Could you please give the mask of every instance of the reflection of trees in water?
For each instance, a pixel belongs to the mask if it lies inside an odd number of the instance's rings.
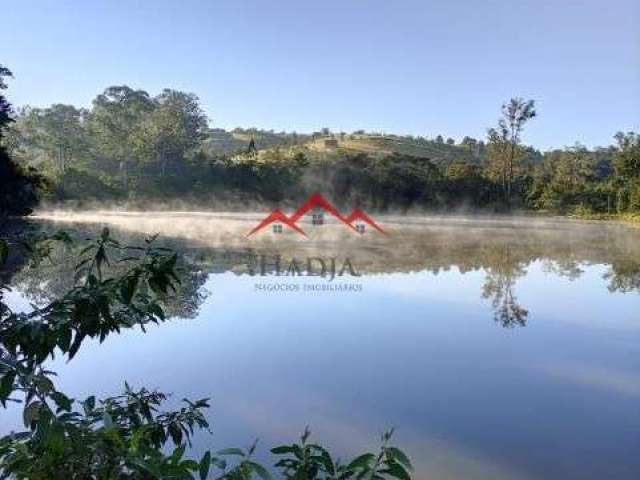
[[[530,315],[528,310],[518,303],[516,284],[532,262],[540,261],[545,272],[573,280],[583,275],[585,266],[598,264],[608,265],[609,271],[604,278],[610,291],[640,292],[640,245],[638,231],[609,225],[572,225],[566,222],[531,227],[518,224],[505,226],[479,222],[462,225],[443,224],[418,226],[405,225],[400,232],[389,226],[390,235],[360,238],[344,233],[346,241],[336,238],[321,242],[258,240],[247,241],[243,235],[247,230],[245,223],[238,227],[239,234],[225,233],[212,238],[203,223],[184,233],[184,225],[172,232],[170,223],[164,222],[160,240],[163,245],[181,252],[180,274],[182,283],[176,296],[167,301],[167,312],[174,317],[194,318],[208,293],[202,288],[209,274],[228,272],[246,275],[251,258],[258,254],[282,255],[284,264],[293,257],[300,259],[311,257],[350,259],[360,274],[370,274],[426,271],[435,273],[457,267],[462,274],[473,271],[485,271],[487,275],[481,294],[491,302],[495,320],[505,327],[526,325]],[[73,264],[65,260],[65,252],[61,252],[53,265],[42,265],[36,269],[26,267],[16,275],[11,283],[26,294],[31,301],[40,303],[68,289],[73,281]],[[125,244],[140,244],[147,232],[119,231],[114,235]],[[92,225],[83,229],[96,232],[100,226]],[[199,227],[205,232],[198,237]]]
[[[612,292],[617,292],[626,293],[634,291],[640,292],[640,257],[636,257],[634,258],[628,258],[623,261],[617,260],[609,267],[609,271],[603,277],[609,281],[608,289]]]
[[[51,252],[50,259],[40,262],[36,265],[26,264],[11,277],[10,282],[13,288],[23,293],[28,300],[39,306],[43,306],[54,299],[60,297],[73,288],[75,279],[75,269],[78,259],[77,254],[83,245],[76,246],[71,248],[59,243]],[[182,318],[196,318],[200,307],[209,294],[203,287],[209,273],[193,262],[189,256],[181,255],[176,267],[176,272],[180,282],[177,286],[176,292],[170,295],[162,302],[166,314],[171,317]],[[117,261],[112,261],[106,272],[111,274],[124,273],[122,264]],[[139,245],[143,239],[138,239],[139,241],[131,243],[123,242],[124,244]]]
[[[514,291],[516,280],[526,274],[526,262],[512,253],[510,246],[500,245],[489,249],[491,259],[491,265],[487,270],[487,274],[482,293],[483,298],[490,299],[494,314],[494,320],[504,327],[525,326],[529,312],[518,304],[516,295]]]
[[[585,272],[581,267],[582,263],[574,259],[562,259],[560,260],[544,260],[543,265],[543,271],[546,273],[552,273],[558,276],[566,278],[572,281],[576,280]]]
[[[526,326],[527,319],[529,312],[517,303],[517,298],[514,292],[515,278],[503,272],[496,272],[490,271],[487,275],[482,294],[483,298],[490,299],[494,313],[494,320],[500,323],[503,327]]]

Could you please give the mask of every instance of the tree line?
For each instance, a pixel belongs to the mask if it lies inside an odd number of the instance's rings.
[[[543,153],[523,143],[522,137],[527,125],[537,117],[535,102],[514,97],[503,106],[496,126],[488,129],[485,141],[466,137],[458,144],[439,135],[433,141],[420,137],[388,135],[365,135],[365,131],[334,135],[327,129],[309,135],[236,129],[233,134],[211,127],[196,95],[167,88],[157,95],[125,86],[114,86],[97,95],[88,109],[58,103],[46,108],[23,107],[14,113],[3,96],[2,153],[15,159],[11,167],[40,180],[23,183],[18,189],[34,196],[33,184],[48,201],[169,201],[173,199],[211,200],[210,205],[241,206],[251,202],[295,203],[311,191],[322,190],[338,204],[357,204],[382,211],[415,208],[441,210],[463,207],[494,211],[522,209],[581,214],[610,214],[640,211],[640,135],[633,132],[618,132],[612,145],[591,150],[580,144]],[[333,137],[338,148],[322,151],[312,148],[314,139]],[[352,139],[366,139],[372,147],[365,152],[343,147]]]

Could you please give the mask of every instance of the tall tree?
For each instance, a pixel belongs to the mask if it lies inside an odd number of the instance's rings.
[[[142,90],[135,90],[127,86],[114,86],[108,88],[94,99],[90,120],[91,127],[98,141],[99,151],[102,155],[112,158],[118,163],[124,187],[128,188],[130,169],[134,160],[135,142],[135,137],[146,115],[153,110],[153,103],[147,92]]]
[[[60,174],[63,175],[69,167],[78,151],[80,150],[85,142],[85,136],[83,127],[83,123],[85,112],[71,105],[55,104],[50,107],[40,111],[42,129],[45,137],[45,147],[53,158],[55,158],[55,163]]]
[[[86,111],[70,105],[55,104],[47,108],[25,108],[18,114],[14,129],[18,140],[31,150],[26,160],[34,161],[36,157],[45,157],[47,164],[52,164],[54,172],[62,178],[67,170],[77,158],[80,152],[87,150],[88,137],[85,126]]]
[[[497,128],[490,128],[488,132],[489,146],[489,162],[488,169],[491,176],[500,181],[505,199],[508,205],[511,201],[514,182],[524,154],[521,144],[521,135],[526,123],[537,115],[533,99],[526,101],[521,98],[513,98],[502,106],[502,116],[499,120]]]
[[[617,207],[619,211],[640,211],[640,135],[633,132],[618,132],[615,136],[617,146],[614,158],[614,166],[617,186],[618,186],[618,203]]]
[[[197,95],[169,89],[165,89],[162,93],[153,99],[153,108],[148,114],[134,136],[137,152],[148,161],[155,161],[160,167],[162,177],[166,174],[167,166],[172,162],[176,164],[182,162],[188,153],[199,145],[205,136],[205,132],[208,126],[206,117],[200,106]]]

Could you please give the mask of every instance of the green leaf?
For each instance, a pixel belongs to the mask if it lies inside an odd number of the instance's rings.
[[[198,462],[191,459],[186,459],[188,460],[185,460],[180,463],[180,467],[191,471],[198,471],[200,466]]]
[[[318,447],[321,451],[321,455],[317,457],[316,456],[318,463],[322,464],[326,472],[332,475],[336,472],[334,466],[333,461],[330,455],[324,448]]]
[[[38,419],[42,405],[40,401],[36,401],[26,406],[23,412],[23,418],[25,426],[29,427]]]
[[[64,429],[61,423],[54,423],[48,433],[46,441],[46,447],[47,451],[55,454],[56,455],[60,455],[64,453],[65,447],[65,440]]]
[[[50,393],[51,397],[58,407],[59,410],[63,410],[69,412],[71,411],[73,401],[68,398],[68,397],[61,393],[57,391]]]
[[[228,449],[224,449],[217,452],[216,453],[220,455],[228,455],[245,456],[245,454],[243,450],[239,448],[226,448]]]
[[[138,275],[132,275],[125,278],[123,283],[121,287],[121,294],[123,303],[130,304],[132,300],[138,285],[139,279]]]
[[[247,461],[246,464],[251,466],[254,472],[263,480],[273,480],[273,478],[269,471],[261,465],[257,463],[251,461]]]
[[[173,452],[171,456],[172,459],[177,462],[181,460],[184,454],[186,449],[185,445],[181,445],[177,447],[176,447]]]
[[[368,453],[359,456],[354,459],[347,467],[348,470],[352,470],[371,467],[370,466],[375,459],[375,455],[371,454],[372,453]]]
[[[168,431],[171,437],[173,442],[175,445],[179,445],[182,441],[183,433],[181,429],[179,424],[175,423],[172,423],[168,425]]]
[[[400,480],[411,480],[411,476],[409,474],[400,464],[396,463],[387,463],[387,468],[379,473],[385,473]]]
[[[49,392],[54,391],[54,386],[52,381],[43,374],[42,375],[38,375],[34,377],[33,382],[40,392],[44,394],[48,394]]]
[[[211,464],[211,455],[209,451],[207,451],[204,455],[200,462],[199,467],[199,472],[200,478],[201,480],[205,480],[207,478]]]
[[[95,396],[90,396],[83,402],[83,406],[86,413],[88,413],[94,410],[96,402],[96,400]]]
[[[81,333],[76,333],[75,337],[73,342],[69,348],[68,352],[69,360],[73,359],[74,357],[77,353],[85,337],[85,334]]]
[[[294,453],[295,451],[294,447],[292,446],[282,445],[284,446],[279,446],[272,449],[271,448],[271,453],[278,455],[281,455],[290,453]]]
[[[285,445],[276,447],[270,451],[276,455],[288,454],[293,454],[297,458],[301,460],[304,457],[302,448],[299,445],[294,444],[290,445]]]
[[[413,471],[413,467],[409,459],[404,452],[397,448],[393,447],[387,447],[386,450],[387,456],[401,464],[404,467],[410,471]]]
[[[0,382],[0,403],[6,408],[6,401],[9,397],[13,390],[14,383],[17,373],[15,370],[10,370],[3,376]]]
[[[72,338],[72,332],[71,328],[65,325],[62,325],[59,334],[58,341],[58,345],[62,352],[65,353],[69,350]]]

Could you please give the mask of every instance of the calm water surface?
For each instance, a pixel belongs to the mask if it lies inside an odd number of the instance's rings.
[[[199,435],[196,449],[248,444],[258,436],[265,446],[292,440],[308,423],[318,440],[331,444],[336,452],[347,456],[375,446],[380,430],[394,425],[397,443],[413,457],[419,479],[639,479],[640,470],[640,231],[621,226],[551,220],[509,219],[377,218],[390,231],[387,237],[368,232],[361,237],[331,224],[312,230],[309,240],[290,233],[245,237],[259,215],[168,214],[78,215],[34,220],[37,229],[70,228],[80,239],[108,224],[127,243],[140,242],[145,233],[162,232],[161,242],[184,253],[182,299],[168,306],[175,319],[144,334],[137,329],[85,347],[70,364],[55,360],[61,388],[76,396],[118,393],[124,380],[136,386],[145,385],[191,398],[212,397],[213,436]],[[71,282],[67,262],[58,265],[18,271],[11,280],[15,290],[9,299],[15,307],[43,301],[53,292],[61,291]],[[336,257],[339,267],[348,257],[359,275],[334,278],[276,276],[270,263],[279,254],[285,267],[291,258]],[[248,274],[256,256],[265,255],[268,277]],[[18,422],[14,412],[4,413],[3,429]]]

